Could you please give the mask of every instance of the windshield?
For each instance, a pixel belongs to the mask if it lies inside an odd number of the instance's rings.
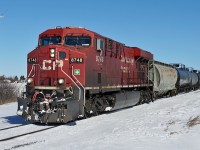
[[[40,46],[54,45],[62,43],[61,42],[61,37],[59,36],[52,36],[50,37],[44,37],[40,38]]]
[[[65,39],[65,44],[68,45],[75,45],[73,46],[78,45],[83,46],[87,46],[91,45],[91,37],[87,36],[66,36]]]

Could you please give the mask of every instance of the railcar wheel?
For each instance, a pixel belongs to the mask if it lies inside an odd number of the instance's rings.
[[[150,103],[152,101],[151,96],[151,94],[147,91],[141,91],[140,96],[140,100],[137,105],[143,104],[146,103]]]
[[[158,97],[156,92],[155,91],[152,95],[152,102],[154,102]]]

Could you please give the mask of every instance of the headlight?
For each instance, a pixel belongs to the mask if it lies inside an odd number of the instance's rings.
[[[53,58],[55,57],[55,50],[56,49],[52,48],[50,50],[50,57]]]
[[[29,84],[33,82],[33,79],[32,78],[28,78],[27,83]]]
[[[58,79],[58,83],[60,84],[64,84],[64,79]]]

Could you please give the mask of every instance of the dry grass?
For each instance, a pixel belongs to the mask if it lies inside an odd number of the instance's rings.
[[[5,99],[1,100],[3,99],[0,99],[0,105],[8,103],[15,102],[17,101],[17,97],[12,97],[14,98]]]
[[[187,123],[188,128],[189,127],[192,127],[196,125],[200,124],[200,116],[195,117],[193,118],[192,119],[191,117]]]

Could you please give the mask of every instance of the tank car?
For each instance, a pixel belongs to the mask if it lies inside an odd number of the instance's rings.
[[[196,89],[198,85],[198,75],[194,72],[191,70],[188,69],[190,68],[186,68],[185,65],[181,64],[172,64],[175,66],[178,73],[178,79],[176,85],[179,92],[187,92],[193,89]]]
[[[198,89],[200,86],[200,71],[196,71],[196,72],[198,76]]]
[[[192,80],[191,83],[191,90],[196,90],[198,87],[198,83],[199,79],[198,78],[198,74],[192,69],[194,68],[189,68],[190,75]]]
[[[18,97],[18,107],[17,114],[21,116],[25,119],[33,122],[50,123],[65,123],[81,117],[86,117],[110,110],[114,110],[135,105],[141,101],[144,101],[150,97],[151,93],[148,89],[152,89],[153,84],[149,82],[148,75],[148,65],[150,60],[153,60],[153,56],[151,53],[136,47],[128,47],[123,44],[84,28],[69,27],[49,29],[39,35],[38,44],[37,48],[30,52],[27,57],[27,81],[26,92],[23,97]]]

